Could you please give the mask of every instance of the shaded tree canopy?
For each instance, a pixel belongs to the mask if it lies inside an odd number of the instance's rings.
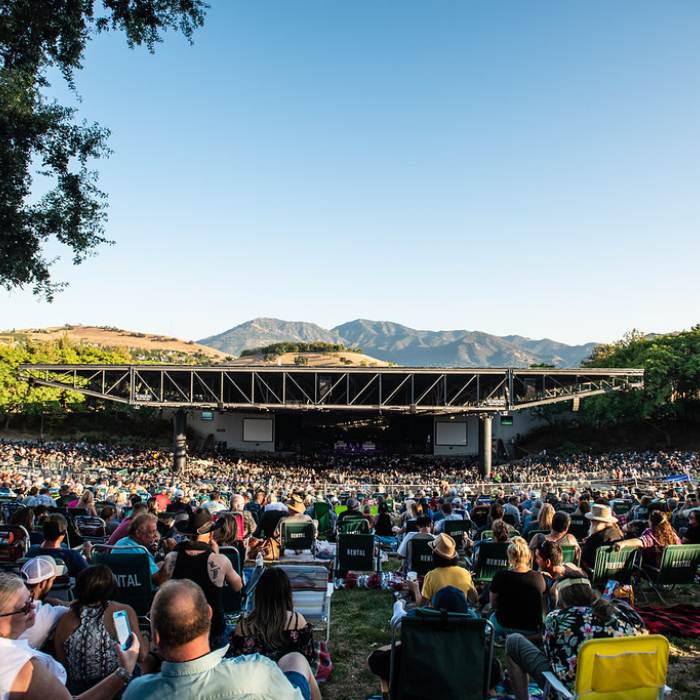
[[[0,0],[0,284],[9,289],[31,285],[34,292],[50,300],[65,284],[52,280],[50,272],[51,260],[46,259],[43,244],[53,238],[71,249],[74,264],[79,264],[101,244],[105,244],[106,196],[97,186],[97,173],[89,168],[89,161],[110,155],[107,143],[109,131],[95,123],[76,122],[76,110],[46,98],[45,91],[49,86],[47,71],[56,68],[74,90],[74,72],[80,69],[87,42],[98,33],[106,31],[123,31],[129,47],[144,45],[152,52],[167,30],[180,31],[190,42],[194,30],[202,25],[207,5],[202,0]],[[34,175],[42,177],[48,185],[46,194],[32,199]]]

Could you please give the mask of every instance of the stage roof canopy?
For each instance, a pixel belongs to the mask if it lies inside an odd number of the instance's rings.
[[[643,387],[643,369],[575,369],[351,367],[193,366],[159,365],[79,365],[23,364],[20,368],[20,377],[36,385],[72,390],[88,396],[135,406],[192,409],[236,410],[240,409],[342,411],[348,410],[444,413],[495,413],[517,410],[612,392]]]

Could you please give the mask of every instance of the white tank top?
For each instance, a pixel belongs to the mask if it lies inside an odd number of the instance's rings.
[[[23,639],[16,640],[4,638],[0,638],[0,657],[3,661],[0,665],[0,700],[8,700],[12,686],[19,672],[28,661],[35,659],[40,662],[64,685],[67,677],[64,667],[50,656],[30,647],[27,640]]]

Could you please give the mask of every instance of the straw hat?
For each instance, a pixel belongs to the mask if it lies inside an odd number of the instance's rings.
[[[585,514],[586,519],[614,524],[618,522],[617,518],[613,516],[610,506],[599,504],[593,504],[591,507],[591,511]]]
[[[454,539],[448,535],[441,532],[433,541],[428,542],[428,547],[440,556],[446,559],[455,559],[458,555]]]
[[[305,509],[305,505],[303,500],[297,494],[293,494],[287,503],[288,510],[293,511],[297,513],[304,513]]]

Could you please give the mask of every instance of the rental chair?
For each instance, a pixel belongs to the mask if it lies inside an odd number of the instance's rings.
[[[594,569],[591,581],[592,586],[602,589],[608,580],[615,580],[625,584],[630,584],[637,556],[637,550],[634,548],[624,548],[616,552],[613,546],[601,546],[596,551],[596,557],[594,565]]]
[[[308,550],[313,551],[315,540],[315,529],[313,523],[309,522],[287,522],[281,523],[281,550],[288,549],[298,552]]]
[[[415,571],[418,576],[423,576],[434,568],[433,561],[433,551],[428,545],[433,540],[414,537],[408,542],[406,564],[406,571]]]
[[[485,542],[479,548],[474,575],[474,581],[484,583],[492,581],[496,572],[502,569],[507,569],[509,564],[507,553],[509,543]]]
[[[590,523],[591,522],[582,515],[571,515],[571,518],[568,532],[575,536],[580,543],[588,534]]]
[[[223,599],[224,614],[233,616],[239,614],[242,608],[243,590],[237,592],[232,589],[225,580],[222,593]],[[240,555],[238,548],[234,546],[223,546],[219,548],[219,553],[227,557],[231,562],[236,573],[243,578],[243,574]]]
[[[375,537],[370,534],[342,534],[338,534],[335,565],[336,576],[342,576],[349,571],[358,572],[379,572],[380,566],[378,553],[375,557]]]
[[[331,599],[334,589],[334,585],[328,581],[329,573],[327,568],[323,566],[301,565],[278,565],[287,573],[291,584],[294,610],[300,613],[307,621],[321,623],[319,629],[323,629],[325,633],[325,641],[329,641],[331,618]]]
[[[527,540],[529,541],[535,536],[540,534],[545,535],[549,534],[550,530],[542,529],[537,529],[535,530],[530,530],[527,534]]]
[[[481,541],[488,541],[493,540],[493,531],[491,530],[485,530],[481,532]]]
[[[348,518],[338,523],[337,529],[339,534],[368,534],[370,531],[369,523],[366,519],[362,517],[356,518]]]
[[[392,646],[390,668],[390,700],[424,700],[428,698],[449,698],[453,700],[482,700],[487,697],[493,653],[494,637],[492,625],[486,619],[478,619],[468,615],[428,609],[417,609],[414,614],[404,617],[392,626]],[[401,642],[400,663],[397,663],[397,640],[399,629]]]
[[[647,566],[640,567],[639,572],[651,586],[663,604],[666,603],[659,590],[661,586],[694,585],[700,559],[700,544],[690,544],[688,545],[670,545],[665,548],[658,568]]]
[[[109,566],[115,577],[117,584],[117,591],[114,599],[122,603],[131,605],[139,618],[145,618],[149,611],[153,596],[155,591],[151,576],[149,560],[146,548],[135,545],[131,545],[120,547],[103,544],[97,544],[92,562]]]
[[[318,535],[319,539],[327,539],[331,535],[333,530],[330,512],[330,505],[324,501],[317,501],[313,503],[313,513],[312,518],[318,522]]]
[[[545,671],[546,684],[544,696],[574,700],[585,698],[587,700],[661,700],[671,689],[666,686],[669,648],[669,641],[661,635],[639,635],[641,636],[592,639],[583,643],[578,650],[576,676],[573,692],[569,691],[553,673]]]
[[[14,570],[18,568],[18,563],[26,554],[30,545],[30,536],[26,529],[20,525],[0,525],[0,568],[7,570]]]
[[[561,549],[563,557],[563,564],[572,563],[578,565],[580,558],[580,549],[575,545],[562,545]]]
[[[417,532],[418,528],[417,519],[414,518],[406,520],[405,528],[405,532],[408,533],[413,532]]]
[[[107,539],[106,532],[106,523],[102,518],[84,515],[79,515],[74,518],[74,526],[78,535],[84,541],[89,541],[93,543],[103,543]]]
[[[443,527],[443,532],[454,539],[459,550],[463,549],[464,543],[464,536],[469,534],[471,523],[469,520],[445,520]]]
[[[487,505],[475,505],[470,514],[471,519],[475,526],[478,528],[484,527],[487,524],[489,515],[490,507]]]

